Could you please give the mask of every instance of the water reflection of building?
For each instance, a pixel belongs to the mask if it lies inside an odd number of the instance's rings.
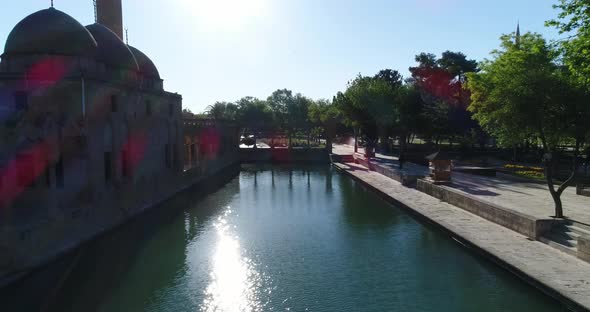
[[[144,53],[122,41],[122,23],[121,0],[97,0],[97,23],[85,27],[69,15],[52,7],[31,14],[16,25],[9,35],[0,61],[0,276],[21,266],[28,267],[44,261],[47,257],[122,222],[152,205],[166,198],[205,175],[237,161],[237,130],[228,125],[223,126],[202,122],[188,122],[182,120],[182,96],[164,90],[163,81],[155,65]],[[186,137],[206,143],[204,147],[196,146],[194,152],[185,150]],[[192,164],[198,149],[203,161]],[[188,167],[182,165],[188,156],[192,165]]]

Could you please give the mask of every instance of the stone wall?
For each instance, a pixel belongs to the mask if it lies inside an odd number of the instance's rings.
[[[372,164],[372,170],[388,177],[400,183],[405,186],[412,186],[416,184],[419,177],[417,176],[404,174],[402,171],[389,168],[389,167],[377,164]]]
[[[579,183],[576,187],[576,194],[578,195],[585,196],[589,196],[590,198],[590,189],[586,188],[585,187],[584,185],[580,184]]]
[[[534,239],[538,238],[549,230],[560,221],[549,219],[538,219],[534,217],[516,212],[478,199],[474,197],[459,192],[451,188],[435,184],[425,179],[419,179],[417,182],[417,189],[422,192],[448,203],[468,211],[488,220],[498,224]]]
[[[578,251],[578,257],[583,260],[589,262],[590,262],[590,236],[582,236],[578,238],[578,247],[577,245]]]
[[[3,227],[0,232],[0,286],[10,282],[22,274],[35,268],[65,253],[115,227],[127,222],[151,208],[183,191],[204,183],[209,184],[228,175],[236,175],[239,171],[239,158],[237,153],[229,153],[218,158],[207,161],[202,168],[186,171],[179,175],[172,173],[168,175],[161,175],[154,179],[144,179],[132,184],[121,184],[113,187],[106,192],[95,195],[95,201],[80,206],[59,208],[60,214],[54,215],[49,219],[37,219],[25,225]]]
[[[241,162],[246,163],[264,162],[277,163],[329,163],[330,161],[329,151],[325,149],[313,148],[309,149],[299,148],[285,149],[287,148],[263,149],[259,148],[255,149],[248,149],[242,148],[240,151],[240,158]]]
[[[364,154],[359,153],[355,153],[353,154],[354,160],[354,162],[370,170],[374,170],[374,168],[373,164],[370,160],[370,159],[365,156]]]
[[[124,127],[128,111],[108,113],[104,119],[89,122],[86,128],[84,143],[75,145],[76,152],[64,157],[63,186],[58,186],[54,166],[47,181],[44,176],[40,176],[34,185],[27,188],[6,206],[0,206],[0,215],[0,285],[72,249],[102,233],[126,222],[161,202],[203,181],[214,181],[221,172],[239,165],[240,159],[232,127],[221,127],[209,144],[216,148],[210,151],[202,148],[203,154],[197,166],[185,171],[182,167],[184,160],[182,134],[186,132],[180,120],[180,109],[170,112],[166,101],[154,101],[152,115],[131,119],[141,124],[136,127]],[[131,150],[133,167],[123,170],[124,149]],[[112,153],[110,180],[105,175],[107,162],[104,158],[105,151]],[[134,129],[144,134],[136,138],[136,146],[125,143]],[[209,128],[195,127],[190,131],[194,136]],[[156,105],[161,103],[162,110]]]

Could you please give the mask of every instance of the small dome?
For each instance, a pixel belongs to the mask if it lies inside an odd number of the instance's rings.
[[[157,79],[161,79],[158,70],[154,64],[144,53],[137,49],[129,45],[129,48],[135,57],[136,60],[139,67],[140,72],[145,76],[149,78]]]
[[[115,68],[123,68],[133,70],[138,70],[138,64],[132,52],[122,40],[112,31],[103,25],[96,23],[85,27],[90,31],[90,32],[96,41],[98,46],[95,52],[95,56],[96,60]]]
[[[26,17],[15,26],[9,35],[5,45],[4,55],[33,54],[44,54],[74,56],[88,55],[92,53],[97,45],[94,39],[88,30],[76,20],[67,14],[54,8],[49,8],[32,14]]]

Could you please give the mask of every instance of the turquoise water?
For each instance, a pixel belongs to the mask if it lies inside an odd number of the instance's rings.
[[[78,253],[77,264],[59,288],[51,283],[50,291],[36,291],[42,295],[21,300],[17,294],[36,287],[25,284],[12,290],[10,304],[25,309],[40,303],[49,311],[349,311],[565,311],[557,303],[515,277],[473,254],[444,234],[421,224],[399,209],[391,206],[349,178],[323,167],[294,168],[268,167],[244,167],[240,175],[219,190],[201,200],[181,195],[153,213],[90,244]],[[60,280],[55,276],[44,280]]]

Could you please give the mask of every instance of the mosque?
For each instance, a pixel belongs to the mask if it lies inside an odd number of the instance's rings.
[[[238,130],[208,121],[182,120],[182,97],[178,94],[165,91],[163,81],[157,68],[147,55],[123,41],[123,17],[121,0],[95,0],[96,23],[85,26],[69,15],[52,6],[27,16],[14,27],[7,38],[0,65],[0,278],[8,273],[33,266],[124,221],[148,207],[165,199],[210,173],[237,162]]]

